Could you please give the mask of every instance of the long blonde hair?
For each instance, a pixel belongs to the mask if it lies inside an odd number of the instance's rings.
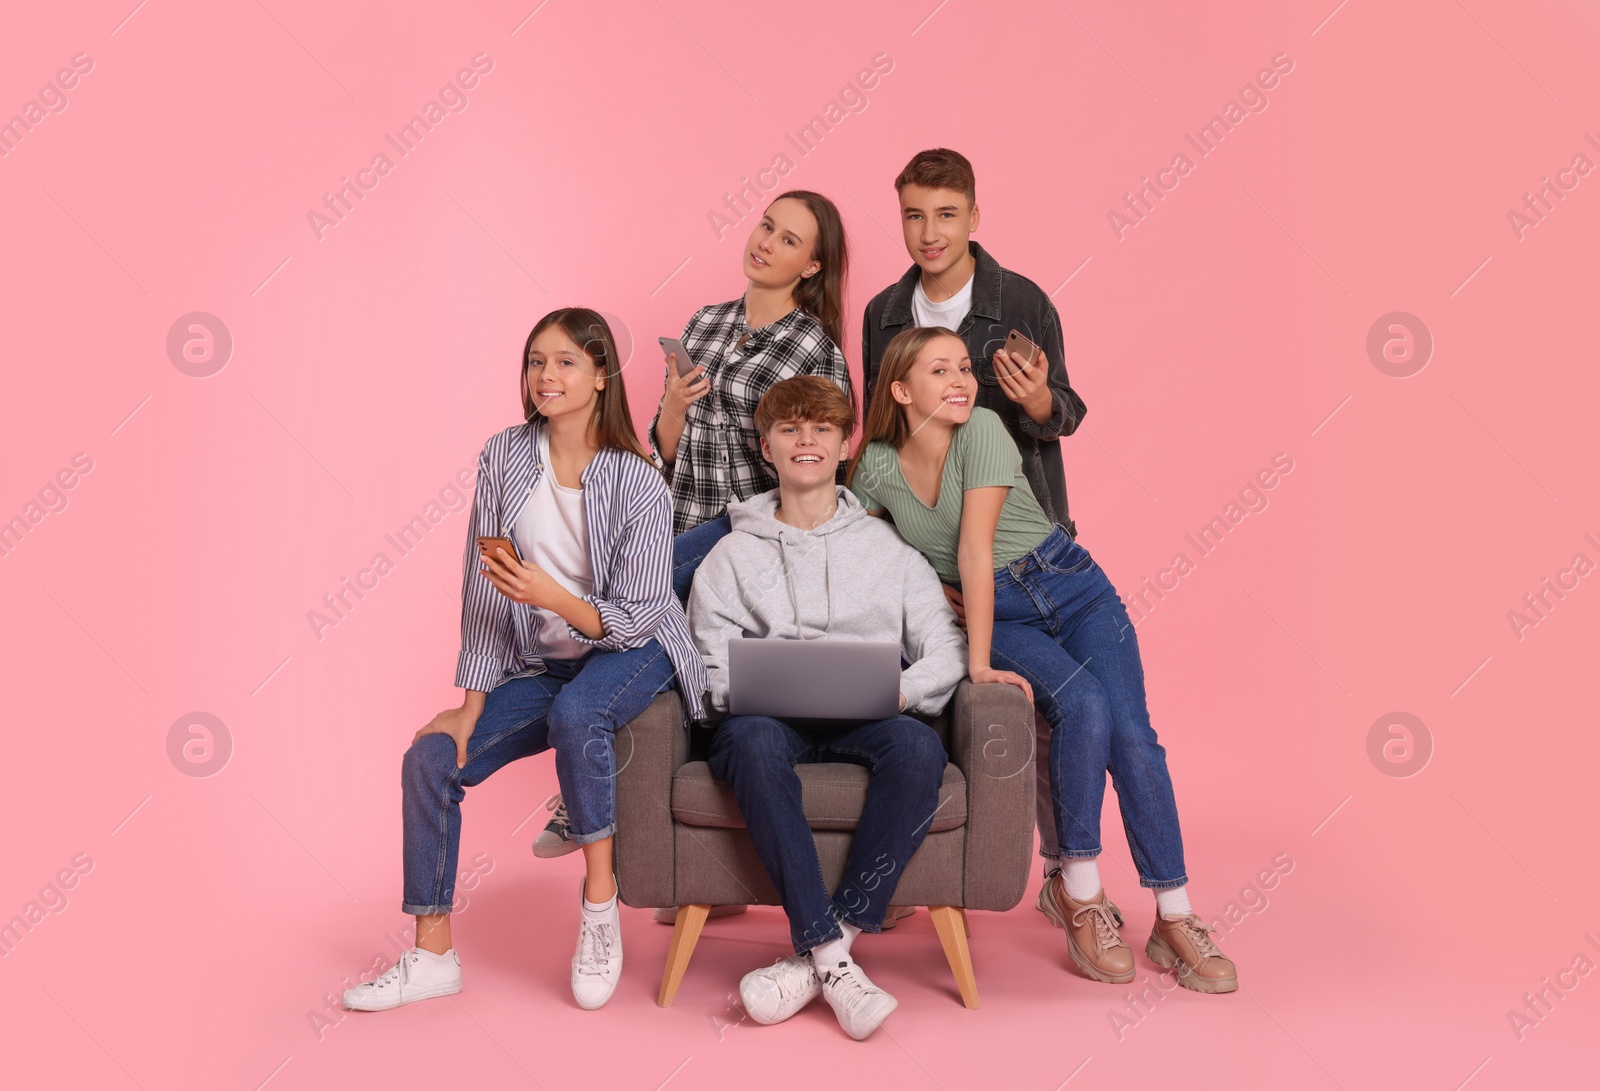
[[[860,443],[850,462],[846,480],[847,486],[852,480],[869,443],[875,440],[884,440],[897,450],[909,439],[912,431],[906,411],[894,398],[891,387],[894,382],[903,382],[923,350],[934,340],[943,336],[961,338],[953,330],[940,326],[906,328],[892,338],[886,347],[876,380],[872,399],[868,409]]]

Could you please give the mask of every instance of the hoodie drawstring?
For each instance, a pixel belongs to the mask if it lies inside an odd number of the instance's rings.
[[[833,600],[831,594],[831,581],[829,537],[823,535],[824,549],[824,560],[825,594],[828,605],[827,619],[825,624],[824,635],[831,631]]]
[[[780,563],[784,570],[787,587],[794,615],[795,639],[804,639],[801,622],[800,605],[793,578],[793,570],[787,560],[787,544],[784,536],[780,534],[777,539],[780,550]],[[824,593],[827,604],[827,615],[823,634],[831,632],[833,609],[833,600],[831,594],[831,554],[828,535],[821,535],[824,546]]]
[[[787,545],[781,533],[778,538],[780,550],[780,563],[783,567],[788,591],[794,616],[795,634],[796,639],[802,639],[799,601],[793,580],[792,569],[787,560]]]

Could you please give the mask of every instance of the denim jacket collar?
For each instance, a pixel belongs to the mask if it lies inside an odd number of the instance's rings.
[[[1001,314],[1002,267],[974,240],[968,240],[968,247],[976,262],[973,278],[972,304],[968,314],[999,322]],[[914,263],[896,284],[885,305],[880,322],[880,328],[904,327],[915,324],[912,306],[913,291],[921,274],[921,267]]]

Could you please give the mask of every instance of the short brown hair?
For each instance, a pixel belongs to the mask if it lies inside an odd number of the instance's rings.
[[[755,410],[754,420],[758,433],[764,437],[775,424],[790,421],[807,421],[831,424],[841,429],[846,440],[852,434],[857,421],[852,401],[834,382],[815,375],[802,375],[783,380],[771,386],[761,398]]]
[[[922,151],[914,155],[895,180],[897,195],[905,186],[914,184],[934,189],[948,189],[964,193],[970,202],[975,204],[975,175],[970,161],[958,152],[948,149],[936,148]]]

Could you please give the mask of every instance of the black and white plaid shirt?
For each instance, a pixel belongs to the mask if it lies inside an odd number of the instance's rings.
[[[745,499],[778,487],[776,470],[762,458],[753,414],[761,397],[774,383],[799,375],[817,375],[834,381],[849,395],[850,383],[845,357],[814,318],[797,308],[779,320],[754,331],[746,324],[743,298],[703,308],[690,319],[681,339],[695,363],[704,365],[711,391],[688,407],[674,463],[668,465],[661,459],[657,428],[663,407],[659,406],[649,430],[649,441],[671,482],[674,535],[723,515],[729,502]]]

